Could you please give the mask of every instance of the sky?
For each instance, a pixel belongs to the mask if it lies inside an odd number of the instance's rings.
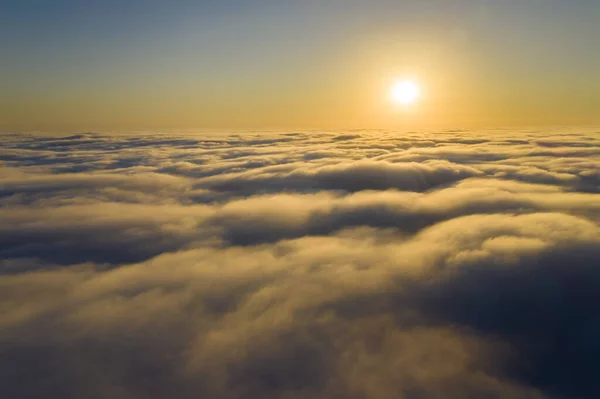
[[[592,0],[444,0],[410,1],[393,0],[219,1],[146,1],[4,0],[0,2],[0,129],[9,131],[50,130],[205,128],[386,128],[490,126],[591,125],[600,123],[600,52],[596,51],[600,32],[600,3]],[[388,92],[396,79],[414,79],[422,86],[423,98],[408,110],[390,103]]]

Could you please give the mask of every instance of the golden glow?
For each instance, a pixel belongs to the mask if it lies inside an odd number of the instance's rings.
[[[398,81],[392,86],[391,91],[391,100],[398,104],[405,105],[409,105],[413,104],[417,102],[421,96],[421,89],[419,85],[416,81],[410,80],[401,80],[403,81]]]

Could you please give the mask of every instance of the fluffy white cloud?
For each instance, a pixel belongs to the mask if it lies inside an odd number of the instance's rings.
[[[517,131],[409,133],[355,131],[346,133],[307,132],[224,135],[79,135],[64,137],[4,136],[0,148],[0,296],[0,380],[7,397],[146,398],[150,397],[279,398],[452,398],[475,397],[530,398],[598,397],[600,391],[595,381],[600,351],[597,308],[600,304],[600,138],[592,132],[521,132]]]

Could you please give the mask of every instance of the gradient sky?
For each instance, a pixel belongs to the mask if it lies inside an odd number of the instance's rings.
[[[5,130],[213,128],[377,127],[503,125],[586,125],[600,123],[600,2],[596,0],[318,0],[124,1],[26,0],[0,1],[0,128]],[[411,77],[421,82],[425,95],[417,107],[408,111],[391,106],[386,95],[395,78]]]

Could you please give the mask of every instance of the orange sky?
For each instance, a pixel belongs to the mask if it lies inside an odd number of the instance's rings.
[[[243,6],[198,4],[148,5],[142,14],[134,9],[117,9],[114,3],[78,8],[61,1],[52,8],[24,8],[4,6],[2,38],[12,56],[2,67],[0,101],[0,129],[78,130],[156,128],[397,128],[544,125],[587,125],[600,123],[600,78],[600,57],[597,48],[599,5],[589,4],[568,7],[552,2],[479,2],[477,7],[467,0],[430,5],[414,2],[311,1],[301,4],[283,4],[265,0]],[[413,77],[421,83],[424,97],[414,107],[398,107],[389,102],[389,91],[395,80]]]

